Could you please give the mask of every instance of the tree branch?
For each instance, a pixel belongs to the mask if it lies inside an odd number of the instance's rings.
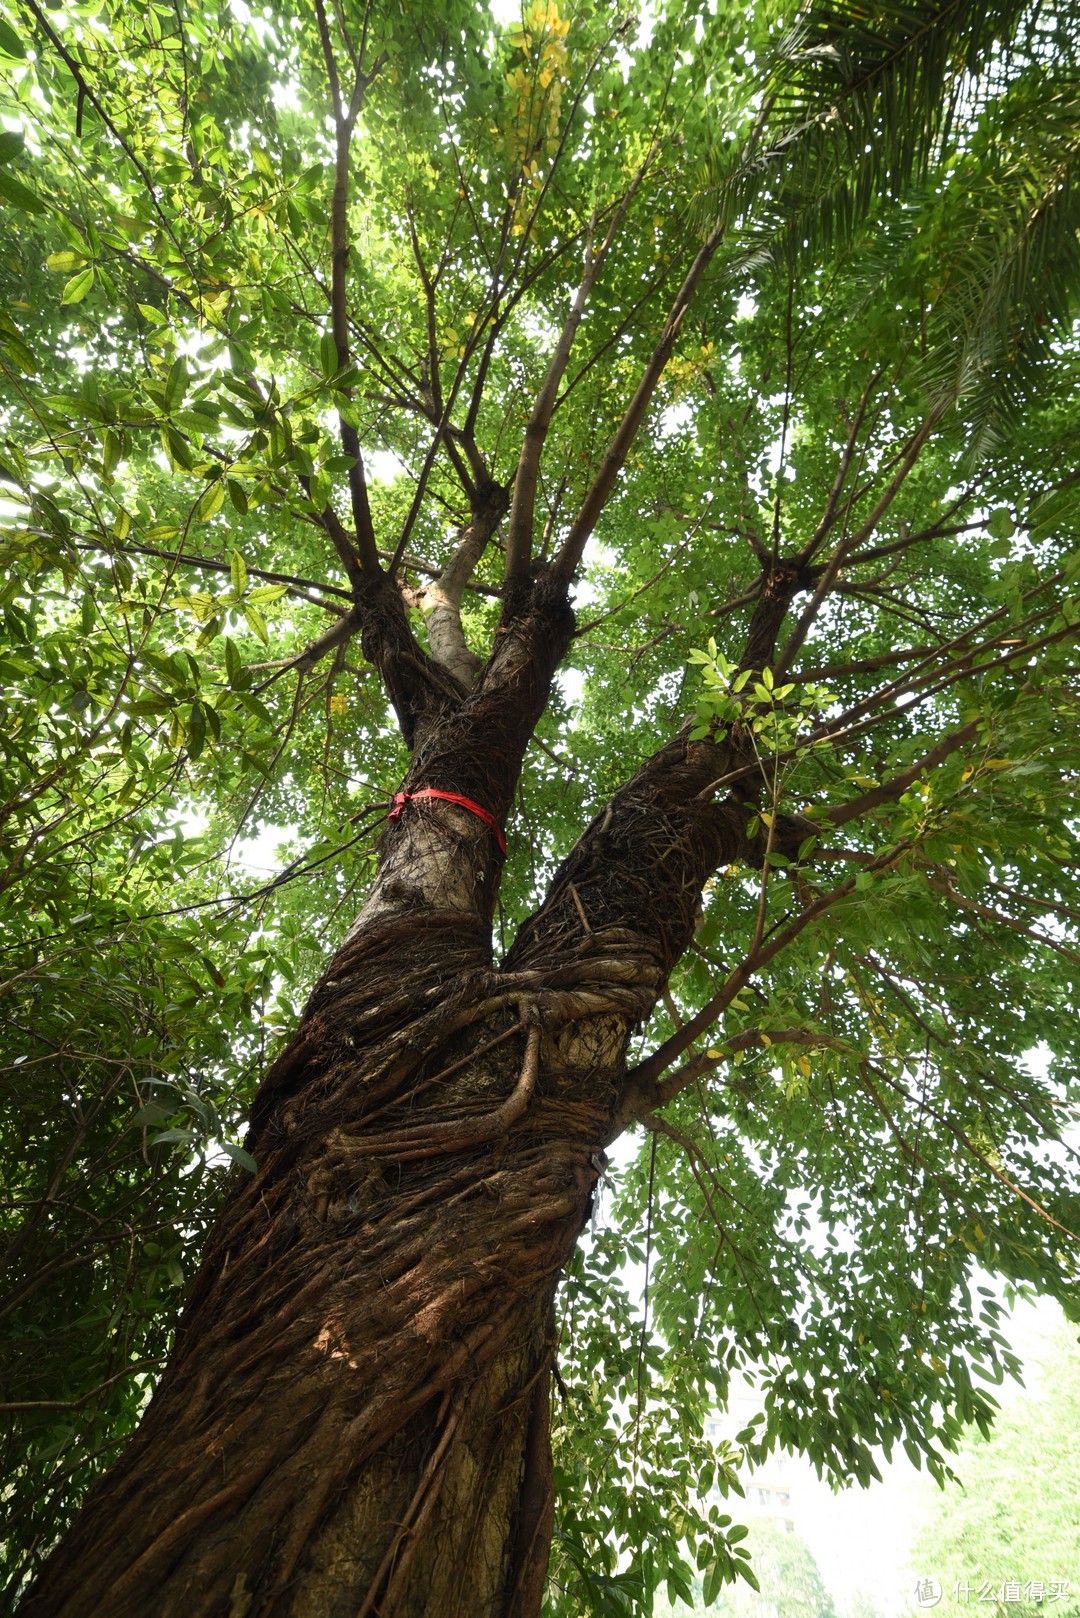
[[[553,575],[567,587],[573,579],[589,539],[605,506],[643,421],[656,389],[670,358],[695,292],[723,239],[725,228],[722,223],[709,236],[697,254],[670,309],[659,340],[651,355],[634,395],[603,457],[599,471],[583,500],[578,513],[553,564]]]
[[[873,372],[870,379],[860,398],[855,415],[849,426],[848,433],[822,516],[799,559],[804,564],[809,563],[835,523],[838,514],[840,497],[854,456],[859,434],[874,391],[884,371],[883,366]]]
[[[85,539],[74,541],[79,548],[102,554],[128,553],[147,556],[177,564],[185,564],[197,569],[230,574],[231,562],[222,559],[194,555],[186,551],[172,552],[130,541],[106,543]],[[315,591],[347,601],[352,599],[351,592],[299,576],[262,569],[248,564],[246,570],[250,577],[290,586],[290,593],[330,611],[340,613],[345,609],[309,593]]]
[[[922,776],[940,765],[948,756],[978,735],[980,721],[976,720],[948,734],[923,756],[887,783],[870,789],[859,796],[826,811],[816,818],[833,826],[838,826],[860,817],[883,804],[894,802]]]
[[[774,672],[778,680],[782,678],[802,645],[826,596],[832,587],[846,558],[850,552],[873,533],[882,517],[889,508],[917,460],[938,419],[938,413],[931,413],[912,436],[898,468],[864,524],[848,539],[841,539],[823,572],[812,597],[801,615],[775,664]]]
[[[936,654],[939,648],[926,644],[893,652],[883,653],[873,657],[823,665],[795,671],[791,677],[798,683],[807,683],[845,676],[871,672],[900,663],[925,659],[928,654]]]
[[[355,606],[326,630],[307,644],[301,652],[279,663],[271,664],[254,664],[248,666],[255,672],[268,667],[275,669],[274,679],[287,672],[295,670],[301,674],[307,673],[331,650],[346,645],[361,628],[361,614]]]
[[[507,536],[505,578],[508,585],[525,577],[531,558],[535,500],[541,455],[575,338],[592,290],[634,198],[656,154],[657,147],[654,141],[613,212],[606,235],[600,247],[593,252],[591,237],[596,221],[595,216],[587,237],[584,271],[526,426],[513,486],[514,491]]]
[[[160,1368],[163,1362],[161,1356],[137,1361],[110,1377],[87,1393],[75,1399],[63,1400],[16,1401],[0,1403],[0,1411],[43,1411],[78,1410],[96,1401],[104,1391],[119,1381],[153,1368]]]
[[[928,877],[930,886],[960,908],[970,912],[985,920],[1012,930],[1075,963],[1080,963],[1080,954],[1035,928],[960,893],[956,890],[951,873],[946,868],[927,862],[927,869],[939,874]]]
[[[339,372],[345,370],[351,359],[347,297],[347,274],[349,251],[347,216],[350,148],[353,129],[368,86],[380,70],[385,58],[381,56],[368,74],[358,67],[348,107],[344,107],[324,1],[315,0],[316,16],[335,120],[335,174],[331,205],[331,278],[330,301],[331,327],[336,346]],[[354,586],[359,572],[378,573],[380,569],[358,431],[339,413],[339,429],[343,452],[353,460],[348,474],[355,531],[355,556],[350,545],[343,553],[339,534],[331,533]],[[351,390],[342,390],[346,399],[351,398]]]
[[[454,553],[437,580],[416,593],[417,603],[427,615],[428,637],[433,659],[466,690],[473,685],[483,661],[467,644],[461,618],[461,598],[479,560],[507,510],[508,493],[501,485],[490,483],[478,492],[471,522],[462,532]]]
[[[852,877],[827,893],[820,895],[786,926],[775,932],[753,955],[747,955],[729,975],[719,991],[675,1034],[629,1072],[624,1112],[627,1121],[672,1099],[692,1078],[673,1089],[675,1075],[662,1085],[657,1083],[660,1074],[700,1036],[708,1030],[755,973],[781,952],[808,926],[838,902],[855,892],[856,879]],[[912,845],[905,841],[877,856],[867,869],[885,869],[896,861]]]

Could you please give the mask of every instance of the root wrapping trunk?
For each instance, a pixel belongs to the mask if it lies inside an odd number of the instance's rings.
[[[361,914],[316,987],[297,1032],[258,1092],[248,1144],[259,1170],[236,1185],[212,1236],[163,1379],[128,1450],[102,1481],[22,1606],[27,1618],[537,1618],[554,1520],[547,1418],[556,1284],[584,1223],[624,1099],[626,1049],[690,939],[703,882],[721,858],[748,857],[745,802],[715,803],[706,788],[741,759],[734,751],[680,737],[661,748],[599,814],[555,877],[549,896],[498,968],[491,961],[491,920],[501,862],[496,838],[477,816],[444,800],[417,800],[386,830],[377,879]],[[406,791],[429,785],[469,797],[505,819],[527,744],[573,627],[566,601],[541,580],[500,632],[495,653],[471,693],[453,695],[435,681],[402,697],[414,749]],[[388,611],[367,636],[393,674],[395,619]]]

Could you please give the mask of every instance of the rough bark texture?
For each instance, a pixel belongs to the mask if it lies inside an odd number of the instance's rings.
[[[501,863],[496,837],[475,814],[436,799],[416,800],[386,832],[377,879],[362,912],[315,989],[298,1030],[258,1093],[248,1142],[259,1171],[237,1184],[212,1237],[163,1380],[131,1445],[94,1494],[23,1605],[24,1618],[411,1618],[536,1618],[553,1527],[547,1414],[555,1284],[585,1221],[606,1145],[618,1130],[629,1037],[648,1015],[693,931],[702,884],[720,860],[749,857],[746,801],[714,802],[708,787],[747,756],[736,744],[690,743],[683,734],[660,749],[592,822],[500,968],[492,965],[491,921]],[[573,628],[564,596],[541,578],[507,609],[493,656],[468,696],[451,692],[418,656],[389,597],[376,598],[365,629],[414,749],[406,789],[431,786],[467,795],[504,820],[528,742]]]

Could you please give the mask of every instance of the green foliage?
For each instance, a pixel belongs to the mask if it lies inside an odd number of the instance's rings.
[[[1080,1413],[1080,1358],[1074,1333],[1058,1326],[1036,1354],[1036,1387],[1012,1399],[988,1437],[967,1438],[955,1461],[958,1480],[928,1503],[911,1555],[920,1573],[935,1577],[943,1588],[942,1612],[959,1611],[967,1599],[978,1600],[989,1583],[996,1610],[1032,1612],[1051,1601],[1055,1612],[1074,1616],[1080,1609],[1076,1570],[1080,1546],[1074,1504],[1080,1489],[1080,1467],[1074,1442]],[[1003,1585],[1020,1584],[1020,1601],[1008,1590],[1002,1600]],[[1043,1589],[1033,1595],[1032,1584]]]
[[[750,1555],[756,1583],[744,1583],[726,1590],[706,1578],[693,1592],[693,1603],[660,1598],[653,1607],[653,1618],[685,1618],[688,1604],[694,1614],[713,1613],[718,1618],[754,1618],[763,1609],[776,1614],[776,1618],[836,1618],[835,1609],[810,1548],[798,1534],[787,1532],[768,1520],[752,1522],[745,1532],[745,1544]]]
[[[621,22],[607,6],[531,6],[507,29],[465,0],[368,8],[373,78],[350,151],[348,363],[330,324],[332,152],[323,56],[312,6],[70,4],[61,11],[15,0],[0,17],[0,546],[0,747],[3,1237],[4,1570],[12,1592],[139,1414],[226,1173],[251,1170],[238,1141],[253,1090],[370,879],[380,818],[406,760],[376,675],[341,628],[351,585],[325,514],[354,511],[359,436],[378,551],[399,555],[418,637],[426,638],[423,589],[445,566],[470,515],[470,455],[505,487],[585,260],[625,205],[558,395],[541,466],[537,522],[553,555],[592,484],[704,233],[723,225],[578,579],[579,634],[525,764],[501,896],[500,948],[604,799],[696,708],[693,743],[747,729],[759,772],[722,790],[755,794],[764,863],[723,867],[705,891],[701,926],[636,1054],[712,1006],[684,1059],[699,1064],[639,1154],[626,1157],[564,1285],[552,1612],[629,1613],[751,1585],[738,1517],[739,1469],[777,1446],[802,1449],[831,1478],[866,1483],[897,1445],[939,1479],[967,1424],[993,1420],[991,1386],[1015,1369],[996,1292],[980,1286],[979,1267],[1057,1295],[1075,1315],[1077,1183],[1060,1142],[1076,1116],[1080,979],[1075,630],[1080,622],[1078,116],[1075,8],[1012,4],[723,8],[685,0]],[[771,556],[801,557],[803,584],[768,667],[744,665],[748,618]],[[496,626],[503,540],[479,560],[462,606],[466,637],[485,653]],[[737,1371],[762,1390],[762,1419],[718,1451],[702,1435]],[[937,744],[971,724],[967,739],[918,769]]]

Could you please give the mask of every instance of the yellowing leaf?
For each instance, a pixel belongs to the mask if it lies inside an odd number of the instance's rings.
[[[225,490],[223,482],[220,478],[210,483],[203,492],[196,504],[193,514],[195,520],[206,521],[210,519],[219,512],[225,500]]]
[[[230,552],[230,580],[233,589],[238,596],[244,593],[247,583],[247,569],[243,556],[235,549]]]
[[[46,268],[55,272],[70,272],[84,265],[86,261],[81,254],[70,250],[51,253],[46,260]]]
[[[95,278],[95,271],[91,264],[70,278],[64,288],[61,300],[62,305],[70,305],[75,304],[83,300],[92,288]]]

